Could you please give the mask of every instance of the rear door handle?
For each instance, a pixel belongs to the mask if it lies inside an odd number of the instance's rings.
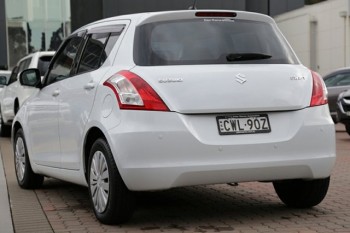
[[[52,93],[53,98],[54,97],[56,97],[60,94],[60,90],[58,89],[56,90]]]
[[[84,89],[87,90],[91,90],[95,88],[95,83],[92,81],[90,81],[90,82],[84,85]]]

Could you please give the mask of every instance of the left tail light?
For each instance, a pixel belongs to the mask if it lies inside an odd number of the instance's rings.
[[[104,82],[104,85],[112,89],[116,96],[120,109],[133,110],[163,111],[169,111],[169,109],[160,97],[149,84],[136,74],[129,71],[124,70],[117,73]]]
[[[313,83],[312,97],[311,98],[310,107],[322,105],[324,105],[328,103],[327,95],[328,93],[325,85],[323,80],[319,74],[313,71],[311,71],[312,75]]]

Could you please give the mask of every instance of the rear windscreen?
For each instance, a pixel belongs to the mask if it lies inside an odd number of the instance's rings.
[[[142,66],[175,65],[208,64],[295,64],[299,64],[297,59],[283,38],[273,25],[267,23],[247,20],[215,19],[205,19],[180,20],[151,23],[145,24],[137,27],[135,34],[134,51],[134,58],[135,64]]]

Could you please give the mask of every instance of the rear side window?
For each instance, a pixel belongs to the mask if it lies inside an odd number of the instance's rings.
[[[254,64],[297,64],[298,62],[291,50],[278,31],[270,24],[263,22],[245,20],[213,19],[192,19],[190,20],[182,20],[168,21],[145,24],[137,27],[136,32],[134,46],[134,60],[137,65],[145,66],[166,65],[214,64],[229,64],[233,63]]]
[[[94,34],[90,35],[87,42],[81,57],[78,73],[86,72],[92,70],[99,68],[106,58],[106,55],[104,51],[105,45],[108,39],[109,35],[109,33],[101,33],[97,34]]]
[[[52,58],[52,56],[43,56],[39,58],[38,64],[38,68],[40,72],[40,75],[43,76],[44,76],[47,70],[49,65]]]
[[[103,64],[111,52],[120,35],[120,32],[115,32],[111,33],[95,33],[90,35],[87,42],[85,47],[80,61],[79,68],[77,73],[81,73],[97,69]]]

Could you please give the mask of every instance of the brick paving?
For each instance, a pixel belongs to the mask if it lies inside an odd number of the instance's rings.
[[[330,188],[326,199],[317,207],[310,209],[288,209],[280,201],[274,191],[272,184],[255,182],[239,184],[239,186],[231,186],[226,184],[201,186],[181,188],[157,192],[142,192],[137,194],[137,210],[129,223],[117,226],[109,226],[100,224],[95,218],[88,200],[87,188],[53,179],[46,179],[43,188],[33,191],[23,190],[18,187],[15,178],[10,140],[6,138],[0,138],[1,153],[3,157],[11,205],[15,232],[129,232],[215,232],[252,233],[269,232],[311,233],[350,232],[350,136],[342,131],[337,131],[337,161],[332,175]]]

